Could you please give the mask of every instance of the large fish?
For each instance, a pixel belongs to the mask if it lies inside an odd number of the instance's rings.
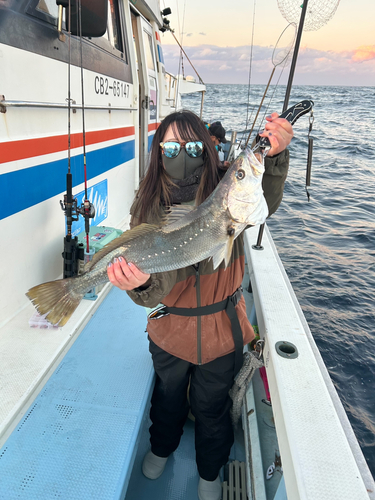
[[[224,259],[226,266],[230,259],[234,240],[246,226],[263,223],[268,215],[268,208],[263,195],[262,182],[264,167],[248,147],[240,154],[211,195],[200,206],[194,207],[184,205],[172,207],[163,225],[159,226],[143,224],[125,232],[100,250],[84,268],[84,273],[75,277],[45,283],[32,288],[26,293],[41,315],[45,315],[52,324],[65,325],[79,304],[86,292],[98,285],[108,281],[107,265],[116,258],[123,256],[128,262],[132,262],[142,271],[146,273],[162,272],[186,267],[211,257],[215,270]]]

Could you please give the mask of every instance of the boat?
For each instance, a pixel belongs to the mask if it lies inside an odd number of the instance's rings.
[[[0,101],[0,226],[3,239],[1,246],[0,351],[0,496],[1,500],[28,499],[150,499],[197,498],[198,475],[194,455],[194,423],[188,420],[180,447],[172,456],[162,477],[154,482],[142,476],[140,465],[148,445],[148,415],[154,375],[145,332],[146,312],[109,284],[88,294],[65,327],[54,327],[37,314],[24,293],[32,286],[73,272],[72,241],[76,243],[80,261],[88,233],[90,244],[99,248],[128,227],[130,206],[147,164],[149,149],[157,126],[166,115],[181,107],[181,94],[205,91],[204,83],[171,75],[165,69],[160,33],[168,28],[167,9],[161,11],[159,0],[99,0],[76,3],[37,0],[17,2],[10,0],[0,3],[0,54],[1,58]],[[261,245],[257,245],[258,227],[245,231],[247,270],[243,284],[250,320],[259,329],[270,394],[269,399],[258,371],[246,391],[240,423],[229,463],[222,472],[223,500],[287,499],[346,500],[375,499],[375,484],[348,419],[317,348],[266,226]],[[95,205],[88,232],[83,215],[90,204]],[[69,30],[66,21],[69,8],[74,20]],[[71,234],[65,242],[68,216]],[[82,29],[76,28],[80,16]]]

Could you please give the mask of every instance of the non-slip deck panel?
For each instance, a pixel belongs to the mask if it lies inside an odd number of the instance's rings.
[[[123,498],[125,494],[136,452],[136,445],[153,384],[154,374],[145,331],[146,321],[146,312],[131,301],[125,292],[113,288],[73,345],[5,444],[0,451],[0,498],[6,500],[20,499],[35,500],[61,499],[80,500],[97,498],[101,500]]]

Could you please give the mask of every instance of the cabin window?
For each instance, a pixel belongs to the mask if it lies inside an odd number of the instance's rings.
[[[148,32],[144,30],[143,32],[146,55],[148,69],[155,71],[154,61],[152,53],[152,40],[151,36]]]
[[[37,3],[36,9],[37,11],[42,12],[51,16],[52,17],[57,18],[58,16],[58,7],[55,0],[39,0],[38,5]]]
[[[121,37],[120,22],[119,15],[118,4],[116,0],[109,0],[108,5],[108,16],[107,29],[105,33],[102,38],[108,41],[113,48],[119,50],[117,51],[123,52],[123,46]]]
[[[118,4],[113,0],[109,0],[108,17],[108,24],[107,31],[109,31],[109,40],[112,46],[123,53],[122,39],[121,41],[120,21],[119,18]]]
[[[127,63],[128,63],[123,41],[121,30],[121,19],[119,9],[118,0],[108,0],[108,16],[107,29],[103,36],[99,38],[90,38],[91,42],[99,46],[109,52],[123,59]]]
[[[33,0],[29,5],[26,11],[29,14],[45,21],[52,25],[57,26],[58,12],[58,7],[55,0]]]

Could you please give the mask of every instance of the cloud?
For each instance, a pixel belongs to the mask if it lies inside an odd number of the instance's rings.
[[[202,57],[209,56],[213,56],[218,52],[216,51],[215,51],[210,48],[205,48],[197,53],[196,52],[196,56],[200,58]]]
[[[199,32],[199,35],[206,36],[206,33],[203,32]]]
[[[294,81],[298,84],[325,85],[372,85],[375,80],[375,46],[364,46],[351,51],[326,51],[302,47],[299,53]],[[249,79],[250,46],[222,47],[206,44],[201,45],[189,47],[185,45],[184,49],[203,80],[208,83],[247,83]],[[272,62],[273,47],[267,46],[254,46],[252,53],[252,64],[251,83],[267,83],[274,66]],[[178,68],[180,51],[178,46],[166,45],[163,46],[167,70],[174,74],[178,72]],[[289,73],[290,61],[283,71],[280,83],[285,85]],[[194,74],[194,70],[189,68],[188,61],[184,60],[185,74]],[[273,83],[277,82],[283,63],[277,67],[277,71],[273,79]]]
[[[373,46],[361,46],[356,49],[353,54],[352,59],[354,62],[359,62],[371,60],[375,59],[375,45],[371,45]]]
[[[186,36],[188,37],[190,37],[194,34],[192,33],[187,33]]]

